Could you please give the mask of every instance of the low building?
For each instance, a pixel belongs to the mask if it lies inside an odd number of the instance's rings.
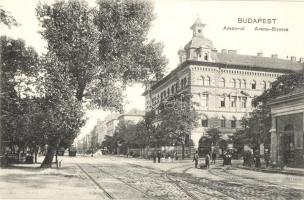
[[[137,109],[133,109],[129,111],[129,112],[121,114],[118,118],[119,122],[120,121],[130,122],[135,124],[144,119],[144,115],[145,115],[144,111],[142,111]]]
[[[271,135],[271,159],[274,163],[278,164],[283,163],[289,166],[299,166],[304,164],[304,88],[299,88],[288,94],[280,96],[271,101],[269,104],[271,107],[272,122]]]

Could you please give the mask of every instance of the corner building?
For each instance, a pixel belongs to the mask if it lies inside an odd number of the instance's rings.
[[[239,128],[241,128],[241,119],[247,116],[253,109],[251,101],[254,97],[263,93],[263,91],[271,87],[271,83],[280,76],[286,73],[291,73],[303,69],[303,57],[298,60],[294,57],[289,60],[279,59],[277,55],[273,55],[270,57],[263,57],[262,53],[258,53],[257,56],[243,55],[238,54],[236,50],[228,50],[224,49],[219,52],[214,48],[212,41],[206,38],[203,33],[203,30],[206,25],[198,18],[192,26],[193,36],[190,42],[186,44],[184,48],[178,51],[180,62],[179,66],[161,80],[149,86],[144,93],[146,105],[146,111],[156,110],[160,102],[165,100],[172,95],[177,94],[191,95],[192,101],[198,103],[196,109],[200,115],[200,119],[199,126],[192,129],[189,135],[193,142],[195,149],[202,148],[201,139],[209,128],[219,128],[220,132],[223,133],[223,138],[227,138],[232,135]]]

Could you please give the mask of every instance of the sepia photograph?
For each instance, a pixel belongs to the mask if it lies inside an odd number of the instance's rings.
[[[304,200],[304,1],[229,0],[21,0],[0,0],[0,200],[109,200],[205,200]]]

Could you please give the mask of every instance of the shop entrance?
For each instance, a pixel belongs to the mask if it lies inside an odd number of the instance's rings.
[[[284,127],[284,132],[281,133],[281,146],[282,152],[281,150],[282,161],[283,161],[285,165],[289,165],[295,162],[295,154],[294,129],[292,125],[288,125]]]

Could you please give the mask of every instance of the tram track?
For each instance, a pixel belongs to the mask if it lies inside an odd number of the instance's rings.
[[[103,192],[106,196],[107,198],[111,199],[115,199],[114,196],[113,196],[108,192],[105,190],[105,188],[100,185],[87,171],[77,163],[76,164],[81,171],[96,185],[99,189],[103,191]]]

